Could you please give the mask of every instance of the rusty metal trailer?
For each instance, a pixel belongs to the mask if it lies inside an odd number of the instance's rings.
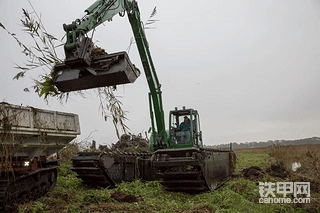
[[[16,208],[16,204],[34,200],[46,195],[54,188],[57,178],[57,170],[55,166],[59,165],[59,159],[49,161],[48,157],[53,155],[75,138],[80,134],[80,128],[78,115],[69,113],[40,109],[28,106],[27,107],[14,105],[3,102],[0,105],[0,173],[0,212],[11,212]]]

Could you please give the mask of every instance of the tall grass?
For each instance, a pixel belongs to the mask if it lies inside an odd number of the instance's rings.
[[[300,162],[301,168],[297,171],[315,180],[319,181],[320,177],[320,145],[301,145],[299,146],[271,146],[266,149],[267,153],[272,157],[273,157],[278,161],[283,163],[287,169],[291,169],[292,163],[296,162]]]

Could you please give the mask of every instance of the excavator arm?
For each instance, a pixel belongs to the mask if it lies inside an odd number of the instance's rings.
[[[64,24],[63,27],[66,32],[67,41],[64,46],[66,58],[64,63],[55,66],[54,81],[59,89],[65,92],[99,87],[104,86],[112,86],[127,83],[133,83],[139,75],[138,71],[130,61],[129,58],[125,52],[106,54],[102,56],[92,57],[92,51],[94,47],[92,40],[87,35],[87,33],[106,21],[111,21],[113,17],[118,14],[123,17],[126,11],[131,25],[143,67],[150,91],[149,96],[150,112],[152,128],[152,139],[156,143],[152,143],[150,148],[153,151],[160,148],[165,148],[169,146],[165,129],[164,114],[162,103],[162,98],[161,85],[158,79],[149,49],[149,47],[144,30],[143,24],[140,19],[140,14],[137,2],[134,0],[98,0],[85,10],[86,14],[82,19],[77,19],[68,25]]]
[[[77,61],[73,63],[79,63],[82,59],[86,64],[90,65],[91,61],[90,56],[93,46],[91,39],[87,38],[86,35],[88,32],[94,29],[101,24],[106,21],[111,21],[114,16],[122,13],[126,10],[127,6],[127,0],[98,0],[88,8],[85,11],[86,15],[81,19],[77,19],[68,25],[64,24],[63,28],[66,33],[66,42],[64,46],[66,57],[66,62]]]
[[[150,91],[149,96],[150,114],[152,126],[152,140],[156,142],[154,147],[151,146],[151,151],[154,151],[155,149],[168,147],[167,141],[167,137],[165,129],[164,114],[162,102],[162,96],[161,85],[159,82],[150,52],[149,47],[141,20],[140,19],[140,14],[137,3],[136,1],[132,1],[129,10],[127,10],[128,16],[135,38],[142,63]],[[156,123],[156,128],[154,124],[154,123]]]

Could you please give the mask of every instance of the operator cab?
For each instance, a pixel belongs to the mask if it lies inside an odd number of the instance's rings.
[[[178,110],[177,107],[174,111],[170,111],[170,136],[172,144],[172,146],[176,148],[189,147],[202,147],[202,140],[200,126],[199,115],[197,111],[193,109],[185,109],[185,107],[184,106],[182,110]]]

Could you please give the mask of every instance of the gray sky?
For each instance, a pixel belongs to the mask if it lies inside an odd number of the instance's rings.
[[[319,136],[320,118],[320,0],[227,0],[179,1],[139,0],[139,4],[142,20],[146,21],[156,5],[158,12],[155,19],[161,20],[154,25],[155,29],[146,31],[153,59],[163,91],[163,99],[166,121],[171,108],[184,106],[197,109],[200,114],[204,143],[208,145],[233,142],[263,141],[281,139],[295,139]],[[104,121],[99,110],[99,102],[94,91],[89,92],[88,98],[84,99],[73,95],[68,103],[63,105],[53,99],[48,105],[35,94],[22,92],[23,88],[33,85],[32,81],[42,70],[30,71],[25,79],[17,81],[11,80],[17,72],[14,63],[22,64],[26,59],[15,41],[4,30],[0,30],[1,59],[0,86],[0,101],[4,100],[13,104],[30,105],[34,107],[75,113],[79,115],[82,133],[80,140],[86,137],[93,131],[92,136],[99,144],[117,142],[113,124]],[[61,39],[63,34],[62,24],[71,22],[82,15],[84,10],[95,1],[59,0],[54,1],[30,0],[34,7],[42,16],[42,20],[48,32]],[[118,87],[117,95],[122,96],[121,100],[130,120],[127,124],[131,128],[131,132],[137,134],[148,130],[150,126],[147,83],[144,74],[133,84]],[[93,40],[109,53],[123,51],[128,48],[132,34],[128,18],[116,16],[112,21],[98,27]],[[27,0],[0,0],[0,22],[9,30],[15,33],[26,43],[33,44],[29,37],[20,31],[21,8],[32,10]],[[132,45],[129,55],[132,62],[143,71],[136,45]],[[61,47],[58,51],[64,59],[64,51]]]

